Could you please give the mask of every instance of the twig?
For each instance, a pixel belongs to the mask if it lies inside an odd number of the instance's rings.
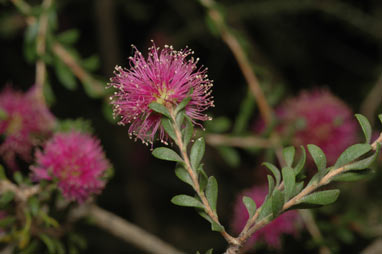
[[[367,117],[373,125],[374,119],[375,113],[379,105],[381,104],[382,98],[381,93],[382,95],[382,74],[381,74],[378,79],[378,80],[361,105],[360,109],[361,113]]]
[[[322,244],[323,240],[323,237],[310,210],[299,210],[299,213],[308,231],[313,238],[318,244]],[[330,249],[326,246],[320,246],[320,254],[329,254],[331,253]]]
[[[187,148],[183,142],[181,130],[176,121],[176,117],[175,113],[173,109],[169,108],[169,111],[171,116],[172,124],[176,135],[175,144],[179,147],[181,155],[184,161],[185,167],[188,173],[191,178],[193,183],[193,187],[195,191],[199,197],[203,205],[204,205],[205,211],[212,220],[219,225],[221,225],[217,215],[213,210],[210,205],[204,193],[200,189],[199,180],[198,182],[198,177],[192,167],[189,157],[187,153]],[[229,234],[223,229],[221,232],[222,235],[226,240],[229,244],[237,244],[237,240]]]
[[[229,146],[243,148],[250,148],[254,147],[263,148],[270,148],[274,146],[269,140],[261,137],[255,136],[232,136],[221,134],[211,134],[211,133],[205,135],[206,140],[210,145],[217,146],[215,145]]]
[[[101,82],[95,79],[82,68],[76,61],[73,57],[60,43],[56,42],[55,42],[52,47],[54,53],[67,65],[82,83],[86,86],[90,86],[95,96],[101,96],[105,94],[105,85]]]
[[[329,184],[332,178],[343,173],[347,171],[348,164],[344,165],[344,166],[334,169],[327,174],[317,183],[306,186],[303,190],[291,199],[284,204],[282,210],[281,208],[280,214],[284,212],[293,206],[299,203],[299,201],[317,189],[323,186]],[[242,246],[248,239],[251,235],[261,228],[263,227],[271,221],[268,216],[259,221],[256,221],[259,214],[259,208],[253,217],[257,217],[254,219],[252,218],[248,221],[250,225],[247,224],[239,235],[236,239],[238,240],[238,244],[231,244],[226,250],[225,254],[235,254],[239,253]],[[376,141],[375,140],[371,146],[374,151],[377,147],[377,143],[382,144],[382,132]]]
[[[109,232],[119,238],[134,245],[139,248],[154,254],[181,254],[185,252],[178,250],[151,234],[134,225],[123,219],[97,206],[93,205],[87,210],[87,214],[93,217],[95,224],[101,228]]]
[[[40,191],[40,187],[37,185],[32,186],[20,187],[8,180],[0,180],[0,193],[4,193],[8,191],[10,191],[14,193],[15,197],[15,199],[19,201],[20,202],[24,202],[28,200],[28,198],[36,194]]]
[[[250,89],[254,96],[259,107],[260,112],[266,124],[268,125],[272,122],[273,116],[273,110],[269,105],[260,86],[259,82],[252,69],[249,61],[244,51],[237,38],[233,34],[226,26],[223,18],[221,14],[216,10],[213,7],[215,3],[213,0],[200,0],[203,6],[205,6],[208,10],[208,14],[213,22],[214,22],[220,31],[221,36],[223,40],[231,50],[235,57],[239,65],[248,84]]]

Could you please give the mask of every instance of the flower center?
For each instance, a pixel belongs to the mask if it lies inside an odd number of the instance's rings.
[[[163,82],[161,87],[158,88],[158,93],[153,96],[156,98],[156,102],[165,106],[170,106],[167,104],[171,104],[171,101],[169,101],[169,97],[175,92],[172,90],[167,90],[167,86],[166,86],[165,82]]]

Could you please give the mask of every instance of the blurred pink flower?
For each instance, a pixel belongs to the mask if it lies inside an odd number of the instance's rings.
[[[88,199],[91,194],[98,194],[103,188],[105,184],[103,178],[105,171],[111,166],[106,158],[99,141],[95,138],[87,134],[74,131],[67,133],[56,133],[45,145],[43,151],[36,151],[37,165],[31,167],[35,180],[57,180],[58,186],[65,198],[69,200],[75,200],[81,203]]]
[[[302,91],[298,97],[287,100],[274,110],[280,122],[276,129],[279,133],[285,137],[291,135],[291,143],[295,146],[311,144],[317,145],[323,150],[327,157],[328,165],[333,164],[341,153],[349,146],[353,144],[357,141],[358,127],[356,120],[351,109],[342,101],[326,90],[315,90],[311,91]],[[256,131],[262,130],[264,125],[258,122],[255,127]]]
[[[249,249],[253,246],[256,241],[264,241],[268,245],[274,248],[281,248],[281,234],[294,234],[297,232],[298,224],[298,213],[294,210],[282,214],[267,225],[253,234],[249,239],[245,245],[245,248]],[[235,202],[234,208],[234,212],[232,224],[232,228],[236,233],[240,233],[244,227],[249,217],[247,210],[242,201],[243,196],[247,196],[253,199],[258,207],[261,206],[268,192],[268,186],[253,186],[253,187],[242,192],[237,198]]]
[[[160,123],[161,116],[149,108],[149,104],[153,102],[159,103],[168,108],[173,108],[189,95],[191,99],[185,110],[186,114],[191,118],[194,124],[196,120],[204,121],[210,118],[203,112],[213,105],[213,98],[211,94],[212,81],[209,80],[206,73],[207,69],[199,68],[196,65],[199,59],[195,59],[192,57],[187,60],[188,56],[192,55],[194,52],[187,48],[179,51],[174,50],[172,46],[166,46],[162,49],[158,48],[154,44],[149,49],[147,60],[143,57],[141,52],[134,47],[135,53],[133,57],[130,57],[130,68],[128,69],[116,66],[115,71],[115,76],[111,78],[110,86],[118,89],[111,98],[111,103],[114,107],[114,116],[121,116],[119,123],[120,125],[130,124],[129,133],[146,144],[153,143],[157,132],[161,141],[164,141],[168,139]],[[192,90],[191,94],[188,93]]]
[[[35,95],[35,88],[33,87],[26,93],[13,90],[9,85],[0,93],[0,110],[2,114],[0,118],[0,135],[4,136],[4,140],[2,144],[0,144],[0,155],[4,160],[8,167],[13,169],[17,169],[16,156],[28,162],[32,160],[31,151],[32,147],[41,143],[42,139],[48,137],[51,133],[56,120],[44,103],[39,101]]]

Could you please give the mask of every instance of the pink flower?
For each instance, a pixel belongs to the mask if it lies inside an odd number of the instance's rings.
[[[0,93],[0,109],[3,115],[0,119],[0,135],[3,135],[5,139],[1,145],[0,143],[0,155],[11,169],[17,169],[16,156],[28,162],[32,160],[31,150],[34,146],[39,144],[43,139],[50,135],[56,120],[44,103],[39,101],[36,96],[34,86],[26,94],[14,90],[8,86]]]
[[[37,151],[36,155],[37,161],[37,166],[32,166],[33,176],[36,180],[57,180],[58,186],[65,198],[71,200],[75,200],[81,203],[88,199],[91,194],[98,194],[103,188],[105,184],[103,178],[105,171],[111,167],[101,148],[99,140],[87,134],[75,131],[67,133],[57,133],[46,143],[43,151]]]
[[[270,246],[274,248],[281,248],[281,243],[280,239],[282,234],[293,234],[297,232],[298,216],[297,211],[289,211],[282,214],[270,223],[264,227],[257,231],[250,237],[245,246],[248,249],[252,247],[256,241],[261,240],[268,244]],[[253,199],[258,207],[261,206],[268,192],[268,186],[255,186],[251,188],[242,192],[237,198],[235,202],[234,209],[233,223],[232,224],[233,229],[236,233],[240,233],[244,227],[249,217],[247,210],[244,205],[242,201],[242,196],[247,196]]]
[[[191,118],[194,124],[196,120],[204,121],[210,118],[203,112],[214,104],[211,94],[212,81],[207,78],[206,69],[200,68],[198,70],[196,65],[199,59],[190,58],[186,59],[194,52],[187,48],[179,51],[174,50],[172,46],[165,45],[164,49],[157,48],[154,43],[149,49],[147,60],[143,57],[141,52],[134,47],[135,51],[134,57],[130,57],[130,68],[128,69],[116,66],[115,71],[115,75],[111,80],[110,86],[117,89],[114,96],[111,97],[111,103],[114,107],[114,116],[121,116],[119,123],[120,125],[130,124],[129,130],[130,136],[134,135],[144,143],[153,143],[157,132],[159,135],[159,139],[163,141],[168,139],[160,123],[161,115],[152,111],[149,107],[149,103],[156,102],[161,104],[169,109],[173,108],[184,99],[190,95],[191,99],[185,110],[186,114]],[[188,93],[192,90],[191,94]]]
[[[292,135],[290,142],[295,146],[313,144],[317,145],[323,150],[327,157],[328,165],[333,164],[341,153],[349,146],[353,144],[357,141],[358,126],[351,109],[342,101],[326,90],[314,90],[312,91],[302,91],[298,97],[290,99],[281,104],[276,110],[276,114],[280,120],[280,124],[275,128],[279,133],[284,136]],[[261,129],[261,124],[257,124],[257,130]]]

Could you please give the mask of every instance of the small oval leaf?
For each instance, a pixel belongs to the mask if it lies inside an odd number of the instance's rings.
[[[214,176],[210,176],[208,179],[208,182],[206,188],[206,197],[210,205],[212,210],[216,213],[216,209],[218,193],[218,185],[216,180]]]
[[[340,193],[340,190],[336,189],[332,190],[328,190],[316,192],[306,196],[299,201],[299,204],[304,203],[304,204],[323,205],[327,205],[332,203],[336,201]]]
[[[166,117],[162,117],[161,122],[162,125],[165,131],[171,138],[173,140],[176,142],[176,135],[172,124],[172,120]]]
[[[277,189],[275,189],[275,190],[272,197],[272,207],[273,217],[277,217],[282,208],[284,204],[284,196],[282,192]]]
[[[161,104],[156,102],[153,102],[149,104],[149,108],[156,112],[165,116],[169,118],[171,118],[171,116],[168,110],[165,106]]]
[[[334,168],[338,168],[343,166],[357,159],[368,152],[372,149],[371,145],[367,144],[354,144],[346,149],[340,156],[337,160],[334,166]]]
[[[249,216],[249,218],[253,217],[254,213],[255,215],[256,209],[256,204],[253,200],[253,199],[247,196],[243,196],[242,199],[243,203],[245,206],[248,212]]]
[[[286,164],[287,166],[292,167],[293,161],[294,161],[295,151],[295,147],[291,146],[284,148],[282,152],[283,152],[283,156]]]
[[[193,197],[187,195],[181,194],[183,195],[178,195],[173,197],[171,200],[172,203],[179,206],[192,207],[201,208],[203,209],[204,207],[202,203],[200,201]]]
[[[263,165],[267,167],[272,173],[274,176],[276,180],[276,186],[278,186],[280,184],[281,180],[281,174],[278,168],[274,165],[272,163],[264,162]]]
[[[306,160],[306,152],[304,147],[302,146],[300,146],[302,152],[301,156],[299,160],[294,168],[295,174],[296,176],[301,172],[304,167]]]
[[[159,159],[171,161],[180,162],[182,163],[183,161],[181,157],[174,151],[166,147],[161,147],[154,149],[152,153],[153,156]]]
[[[312,144],[308,144],[307,146],[308,150],[312,157],[316,166],[317,166],[319,172],[326,168],[327,162],[326,157],[324,153],[321,149],[321,148],[316,145]]]
[[[203,137],[201,137],[196,140],[191,149],[190,158],[191,163],[192,167],[194,170],[198,168],[201,161],[204,155],[205,149],[205,142]]]
[[[295,176],[294,171],[292,168],[288,167],[284,167],[282,170],[282,174],[284,183],[284,194],[285,202],[289,200],[292,196],[295,186]]]
[[[364,142],[369,144],[371,142],[372,128],[370,124],[370,123],[366,117],[360,114],[355,114],[355,116],[357,119],[362,129],[365,136],[366,141]]]
[[[175,169],[175,173],[178,178],[184,182],[192,186],[193,186],[193,183],[191,178],[186,169],[180,166]]]

